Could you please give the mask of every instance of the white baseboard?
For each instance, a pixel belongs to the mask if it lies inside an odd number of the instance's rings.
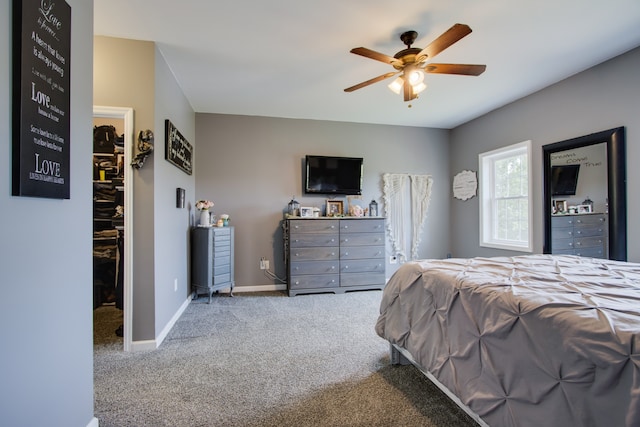
[[[245,286],[240,286],[234,287],[233,291],[234,293],[257,292],[279,291],[286,290],[287,288],[286,284],[271,284],[269,285]]]
[[[91,421],[87,425],[87,427],[99,427],[99,420],[97,418],[93,417]]]
[[[177,321],[181,316],[188,306],[191,300],[191,295],[183,302],[183,303],[179,309],[165,326],[161,332],[154,340],[150,340],[132,341],[131,346],[131,351],[136,352],[154,350],[158,348],[162,343]]]

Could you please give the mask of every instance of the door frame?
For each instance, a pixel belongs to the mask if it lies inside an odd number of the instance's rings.
[[[132,108],[124,107],[93,106],[93,118],[107,118],[122,119],[124,123],[124,201],[125,207],[124,224],[125,240],[124,238],[123,281],[123,351],[131,351],[132,343],[132,325],[133,317],[132,298],[133,292],[132,287],[133,267],[133,179],[131,163],[133,158],[134,144],[134,113]]]

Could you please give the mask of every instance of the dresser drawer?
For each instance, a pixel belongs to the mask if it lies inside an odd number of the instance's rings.
[[[290,244],[291,248],[302,247],[333,246],[337,246],[339,242],[339,236],[337,232],[327,233],[322,233],[316,234],[295,232],[297,233],[291,233],[290,240]]]
[[[384,260],[385,248],[384,246],[356,246],[352,247],[340,247],[340,260],[347,259],[367,259],[372,258]]]
[[[225,274],[222,274],[214,276],[213,277],[213,286],[218,285],[224,283],[230,282],[231,278],[230,272]]]
[[[375,260],[367,259],[361,260],[340,261],[340,273],[352,273],[375,272],[380,272],[384,273],[385,269],[385,265],[384,260]]]
[[[340,235],[340,243],[341,247],[346,246],[346,247],[353,246],[359,246],[376,245],[376,246],[384,244],[384,234],[380,233],[350,233],[346,234],[342,233]]]
[[[307,220],[290,220],[290,234],[292,235],[295,233],[334,233],[339,231],[339,224],[338,220],[320,220],[311,219]]]
[[[604,228],[599,226],[587,225],[582,226],[574,228],[574,237],[577,238],[581,237],[600,236],[604,236]]]
[[[574,216],[552,216],[552,220],[551,222],[552,228],[570,227],[572,228],[574,224]]]
[[[339,251],[339,247],[313,247],[311,248],[291,248],[291,252],[290,256],[292,262],[301,261],[305,261],[318,260],[322,261],[333,260],[338,260]]]
[[[336,259],[336,261],[306,261],[292,262],[290,268],[291,275],[324,274],[337,274],[339,270],[339,263]]]
[[[604,224],[605,220],[603,215],[585,215],[581,216],[575,217],[575,226],[577,227]]]
[[[582,248],[578,249],[577,247],[574,251],[574,254],[579,256],[588,257],[599,258],[603,258],[605,254],[604,255],[604,250],[601,245],[600,247]]]
[[[356,219],[352,220],[340,220],[340,233],[351,233],[384,232],[384,219]]]
[[[385,283],[385,272],[379,272],[381,273],[374,272],[376,273],[344,273],[340,275],[340,286],[344,287],[355,286],[382,285],[382,287]]]
[[[216,256],[212,258],[212,264],[215,266],[227,265],[231,263],[231,257],[230,252],[228,255],[224,256]]]
[[[555,234],[552,240],[552,249],[554,254],[559,253],[558,251],[561,250],[573,249],[574,247],[574,242],[572,238],[566,239],[560,238],[556,238]]]
[[[585,237],[577,239],[574,239],[574,248],[578,249],[583,248],[594,247],[598,247],[602,248],[604,244],[604,238],[600,236],[601,237]]]
[[[337,274],[323,274],[321,275],[292,275],[289,285],[291,289],[306,289],[329,288],[334,288],[340,285],[340,276]]]
[[[215,265],[213,268],[213,273],[214,277],[217,276],[230,273],[231,269],[231,265],[232,264],[229,263],[222,265]]]

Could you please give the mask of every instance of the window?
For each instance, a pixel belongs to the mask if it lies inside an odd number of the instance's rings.
[[[532,252],[532,242],[531,159],[531,140],[520,143],[479,155],[479,171],[480,181],[479,185],[480,215],[480,246],[527,252]]]

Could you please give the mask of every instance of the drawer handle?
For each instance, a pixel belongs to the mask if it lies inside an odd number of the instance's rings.
[[[345,238],[344,241],[345,243],[349,241],[349,239]]]
[[[344,267],[345,270],[349,268],[348,264],[347,266]]]
[[[293,268],[297,271],[298,269],[299,271],[299,267],[298,267]]]
[[[576,233],[578,235],[582,234],[582,232],[578,230]]]
[[[335,283],[335,279],[333,279],[332,278],[331,283]]]
[[[344,255],[347,256],[350,254],[347,252],[345,252]]]
[[[332,243],[336,242],[334,241],[336,240],[332,238],[330,241]]]
[[[297,285],[301,283],[298,281],[295,282],[296,286]]]
[[[331,229],[335,229],[335,226],[333,225],[330,226]]]
[[[297,239],[295,239],[294,242],[296,242],[296,243],[300,241]]]
[[[345,224],[344,229],[347,229],[348,227],[348,225],[346,225]]]
[[[296,225],[293,227],[297,229],[300,227],[297,225]]]
[[[298,257],[299,255],[299,253],[296,253],[295,256]]]
[[[335,270],[335,266],[331,266],[331,270]]]
[[[332,251],[331,256],[335,256],[335,253],[333,252]]]

